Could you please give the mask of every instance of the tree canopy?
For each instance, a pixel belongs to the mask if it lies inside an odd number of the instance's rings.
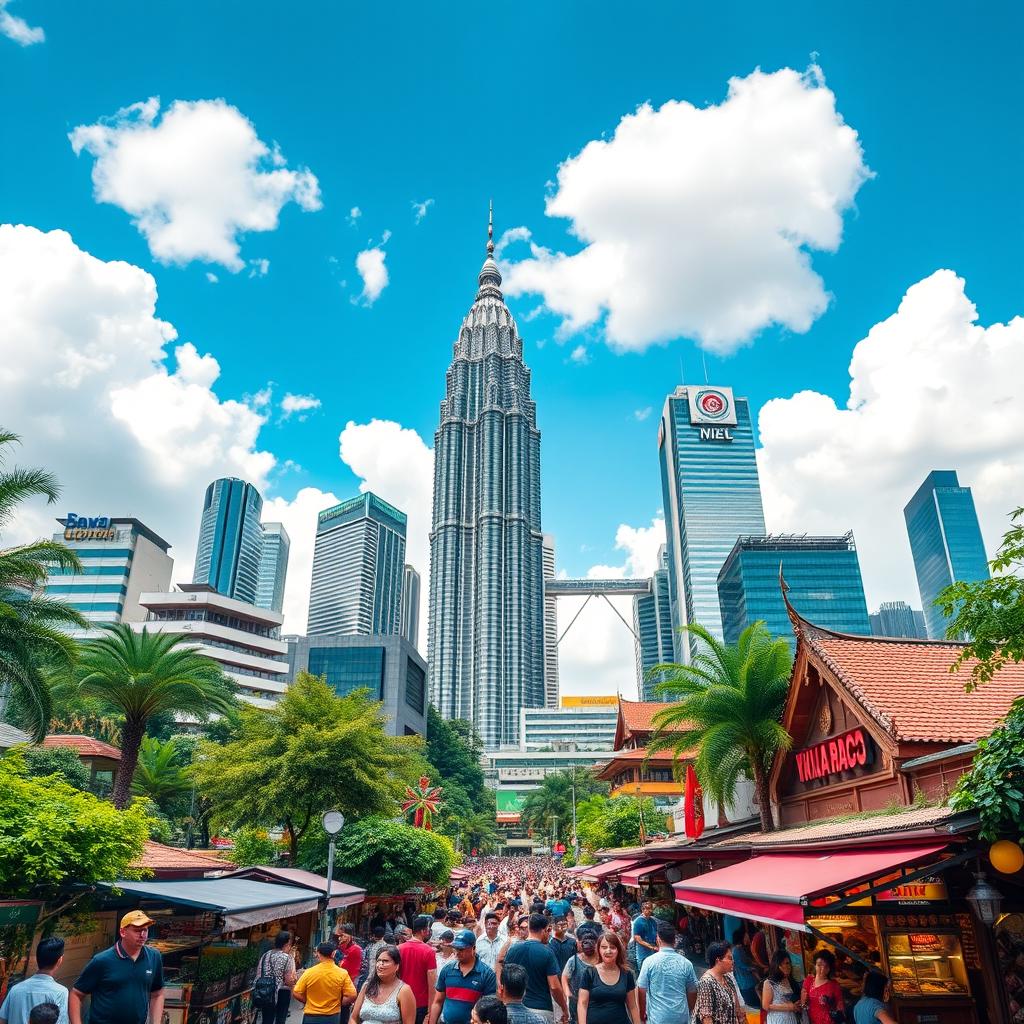
[[[988,680],[1006,663],[1024,661],[1024,506],[1011,512],[1012,527],[1004,536],[999,550],[990,565],[992,578],[976,582],[956,582],[942,591],[936,603],[950,620],[946,635],[952,640],[967,635],[969,641],[954,663],[954,669],[958,669],[969,660],[976,659],[964,688],[969,692]]]
[[[593,795],[577,806],[577,834],[582,848],[591,852],[602,849],[639,845],[641,838],[641,815],[643,822],[643,829],[646,836],[664,830],[665,817],[658,813],[653,800],[646,798],[639,800],[631,796],[622,796],[610,798],[599,795]]]
[[[577,806],[593,795],[607,795],[609,788],[608,784],[597,780],[590,769],[578,766],[546,775],[540,787],[527,796],[522,811],[522,818],[528,825],[546,835],[550,834],[554,817],[558,819],[559,836],[571,836],[573,797],[574,787]]]
[[[57,776],[64,782],[79,790],[87,790],[90,782],[90,771],[82,761],[75,750],[65,747],[24,747],[19,750],[24,762],[27,776],[33,778],[43,778],[49,776]]]

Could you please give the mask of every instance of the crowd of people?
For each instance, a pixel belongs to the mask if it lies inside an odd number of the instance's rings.
[[[585,883],[553,861],[534,858],[482,858],[471,863],[466,877],[418,909],[408,903],[387,913],[379,906],[370,914],[365,946],[356,940],[351,923],[338,922],[332,940],[315,946],[315,963],[299,971],[289,931],[281,931],[260,958],[253,996],[263,1024],[285,1024],[293,999],[303,1005],[302,1024],[691,1024],[746,1024],[748,1007],[762,1011],[765,1024],[837,1024],[848,1019],[830,950],[816,951],[813,972],[797,987],[789,953],[781,948],[769,956],[763,930],[741,929],[730,943],[700,935],[695,921],[684,913],[677,924],[655,918],[651,901],[626,902],[617,891]],[[62,962],[63,942],[45,938],[37,948],[38,974],[11,989],[0,1009],[0,1024],[81,1024],[83,1000],[91,998],[90,1024],[160,1024],[164,1004],[161,953],[146,945],[151,920],[140,910],[123,916],[117,943],[93,957],[69,992],[51,977]],[[895,1024],[885,1004],[886,978],[870,970],[852,1015],[854,1024]],[[700,972],[687,954],[700,946],[704,963]]]

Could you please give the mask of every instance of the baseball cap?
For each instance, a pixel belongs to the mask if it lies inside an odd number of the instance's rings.
[[[476,936],[470,929],[462,929],[456,934],[452,943],[453,947],[457,949],[463,949],[474,948],[476,943]]]
[[[121,918],[120,925],[121,928],[130,926],[141,927],[145,927],[155,923],[142,910],[135,910],[127,913]]]

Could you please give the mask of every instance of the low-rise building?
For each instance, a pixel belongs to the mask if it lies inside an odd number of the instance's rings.
[[[563,696],[559,707],[520,708],[520,750],[585,751],[610,751],[615,734],[618,698],[614,695],[606,696]]]

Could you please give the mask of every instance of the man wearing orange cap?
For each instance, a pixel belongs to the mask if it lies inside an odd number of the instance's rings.
[[[71,990],[68,1006],[70,1024],[82,1024],[82,1006],[85,996],[91,996],[90,1024],[145,1024],[148,1017],[152,1024],[161,1024],[164,1004],[162,956],[158,951],[146,946],[149,927],[153,922],[143,911],[137,910],[126,913],[121,919],[118,939],[112,947],[95,955],[84,969]]]

